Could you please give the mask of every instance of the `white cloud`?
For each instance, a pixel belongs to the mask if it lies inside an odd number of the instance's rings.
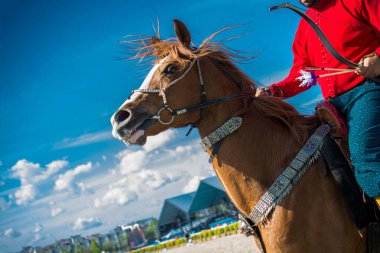
[[[113,138],[111,132],[109,131],[102,131],[104,132],[99,132],[95,133],[85,134],[78,137],[71,138],[67,138],[56,144],[55,147],[57,149],[71,148],[72,147],[82,146],[95,143],[101,142]]]
[[[30,242],[33,244],[34,244],[46,238],[40,233],[44,230],[42,229],[44,229],[42,225],[38,223],[36,223],[35,222],[33,231],[34,237],[34,239]]]
[[[33,204],[19,209],[24,211],[22,220],[15,222],[4,221],[4,227],[18,228],[24,225],[30,228],[31,233],[35,227],[36,217],[39,217],[38,222],[43,225],[43,231],[36,233],[21,234],[20,239],[28,236],[28,241],[33,245],[40,245],[53,240],[48,234],[53,234],[57,239],[69,237],[74,227],[78,232],[82,229],[101,230],[106,231],[119,224],[146,217],[159,215],[164,199],[178,194],[187,183],[196,176],[204,178],[213,174],[207,161],[207,154],[200,149],[198,140],[186,139],[185,145],[174,145],[178,140],[170,141],[159,148],[155,148],[150,151],[140,148],[133,147],[121,152],[116,156],[107,154],[107,162],[101,166],[108,166],[101,170],[96,169],[93,161],[91,170],[89,165],[84,164],[80,167],[63,168],[66,171],[57,171],[49,181],[35,187],[38,191]],[[72,195],[71,190],[80,190],[81,194]],[[60,179],[62,184],[60,188],[54,183]],[[181,142],[186,138],[181,135],[177,138]],[[54,190],[55,186],[62,191]],[[41,167],[48,168],[48,166],[37,166]],[[91,194],[86,194],[91,189]],[[98,228],[91,229],[94,225]]]
[[[94,192],[93,190],[88,188],[86,184],[83,182],[78,182],[80,183],[76,183],[76,187],[81,191],[79,192],[83,194],[84,193],[93,194]]]
[[[181,173],[164,172],[160,172],[153,170],[143,169],[136,171],[140,167],[136,167],[129,173],[127,177],[123,177],[123,178],[110,185],[108,190],[104,194],[103,196],[95,199],[94,203],[95,207],[99,208],[104,207],[108,207],[114,205],[125,205],[129,203],[138,199],[138,195],[142,195],[146,192],[149,192],[163,187],[167,184],[179,180],[181,176]],[[129,159],[131,157],[131,153],[127,153],[126,155]],[[121,162],[125,162],[124,158],[120,157]],[[134,153],[143,154],[142,151],[138,151]],[[121,171],[121,174],[124,174],[124,171]]]
[[[140,170],[147,161],[146,152],[142,150],[136,151],[135,151],[126,150],[121,152],[116,156],[120,159],[119,168],[122,175],[130,174],[131,173]]]
[[[99,208],[104,207],[106,207],[112,205],[124,205],[132,201],[137,199],[137,197],[136,193],[132,192],[127,192],[124,188],[120,187],[119,187],[108,190],[106,193],[102,198],[96,198],[94,202],[95,207]]]
[[[193,147],[189,145],[185,146],[180,146],[176,147],[175,152],[179,154],[182,154],[186,152],[187,153],[191,152],[193,149]]]
[[[170,181],[166,174],[162,174],[156,171],[150,170],[144,170],[142,171],[136,175],[136,181],[140,183],[140,185],[144,185],[147,186],[152,189],[156,189],[161,187],[170,182]]]
[[[188,193],[196,191],[198,187],[201,180],[205,178],[202,176],[196,176],[192,178],[184,188],[183,186],[182,192],[184,193]]]
[[[43,226],[41,224],[37,223],[35,223],[35,226],[33,230],[34,233],[38,233],[42,231],[43,230]]]
[[[46,165],[47,170],[40,174],[35,176],[34,182],[40,182],[46,180],[68,165],[68,162],[64,160],[56,160],[58,161],[54,161]]]
[[[79,217],[75,222],[73,228],[75,230],[86,230],[92,228],[97,227],[102,225],[102,223],[99,219],[91,217],[89,218],[83,218]]]
[[[174,131],[166,135],[161,135],[152,147],[145,150],[132,150],[128,149],[118,153],[116,157],[120,160],[116,170],[110,170],[109,177],[114,178],[123,175],[128,175],[123,177],[115,182],[111,182],[106,190],[99,196],[100,190],[96,194],[97,196],[94,201],[94,206],[98,208],[120,206],[129,204],[134,201],[140,200],[140,197],[153,194],[154,191],[157,191],[166,186],[189,176],[187,171],[194,170],[193,167],[203,167],[196,165],[199,163],[204,164],[208,167],[207,163],[207,159],[199,161],[198,154],[203,152],[199,149],[193,147],[199,143],[189,145],[179,146],[173,149],[166,148],[158,150],[155,148],[168,141],[171,137],[175,135]],[[202,175],[206,174],[210,175],[210,170],[208,169]],[[182,163],[179,169],[177,163]],[[197,178],[197,182],[204,177]]]
[[[53,207],[51,210],[51,216],[54,217],[59,215],[65,211],[64,209],[57,207]]]
[[[35,243],[43,240],[44,239],[46,238],[44,237],[39,233],[35,233],[34,235],[34,239],[33,239],[32,243]]]
[[[19,178],[22,184],[25,183],[29,183],[34,181],[35,175],[39,173],[41,169],[39,164],[36,164],[28,161],[24,159],[22,159],[17,162],[11,169],[13,172],[13,177],[15,178]]]
[[[13,172],[12,177],[20,180],[21,184],[20,188],[14,193],[15,200],[17,205],[22,205],[26,204],[35,199],[37,194],[37,190],[36,186],[40,183],[49,179],[52,175],[56,174],[59,170],[66,166],[67,166],[68,162],[64,160],[57,160],[50,163],[46,165],[46,168],[42,168],[38,163],[33,163],[23,159],[17,162],[13,167],[12,165],[11,171]]]
[[[89,162],[87,164],[83,164],[78,166],[72,170],[67,171],[63,174],[59,175],[59,177],[55,182],[55,190],[58,191],[68,190],[72,189],[73,185],[73,181],[76,176],[82,173],[89,172],[92,168],[92,164],[93,163]]]
[[[175,131],[171,129],[168,130],[157,135],[148,137],[147,142],[143,147],[147,152],[149,152],[158,148],[162,146],[176,136]]]
[[[21,234],[21,233],[17,231],[12,228],[6,228],[8,229],[4,230],[3,235],[8,238],[15,238],[20,236]]]
[[[14,195],[16,199],[16,204],[20,205],[24,205],[35,199],[36,194],[36,190],[34,186],[31,184],[22,184],[19,190],[16,191]]]
[[[68,165],[68,162],[65,160],[56,160],[46,165],[47,169],[47,174],[50,175],[54,174],[60,170]]]
[[[9,208],[11,204],[11,203],[5,200],[4,198],[0,197],[0,210],[5,210]]]

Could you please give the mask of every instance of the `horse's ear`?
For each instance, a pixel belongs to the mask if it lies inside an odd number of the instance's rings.
[[[151,39],[152,43],[153,44],[154,44],[160,41],[160,39],[154,36],[153,35]]]
[[[174,24],[174,30],[177,36],[178,40],[181,44],[187,48],[190,48],[191,38],[190,32],[188,30],[184,23],[179,20],[175,19],[173,20]]]

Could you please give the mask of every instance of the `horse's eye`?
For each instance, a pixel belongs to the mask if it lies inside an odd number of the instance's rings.
[[[169,64],[165,69],[163,73],[166,75],[175,73],[177,71],[177,67],[173,64]]]

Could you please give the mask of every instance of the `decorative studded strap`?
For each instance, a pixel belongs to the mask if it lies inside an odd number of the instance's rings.
[[[324,124],[317,129],[290,164],[275,181],[266,193],[260,199],[248,217],[255,225],[262,221],[271,211],[278,204],[286,197],[294,185],[298,182],[300,178],[317,158],[318,159],[320,155],[320,148],[324,137],[330,132],[330,125]]]
[[[203,150],[207,152],[212,146],[226,137],[235,131],[241,126],[242,122],[242,117],[233,117],[211,133],[202,139],[200,143]]]

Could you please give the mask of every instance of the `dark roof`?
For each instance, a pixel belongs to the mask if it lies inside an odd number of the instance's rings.
[[[224,190],[216,176],[205,179],[201,181],[196,192],[184,194],[170,198],[166,199],[159,218],[158,221],[158,226],[162,226],[168,224],[175,223],[178,217],[185,217],[194,212],[205,209],[212,206],[223,203],[228,198]]]
[[[215,205],[223,203],[226,197],[228,199],[226,194],[217,177],[216,176],[205,179],[201,181],[195,195],[188,213],[192,213],[197,211],[202,210]]]
[[[185,194],[170,198],[165,200],[163,208],[162,208],[160,216],[158,220],[158,226],[163,226],[161,225],[169,224],[175,222],[178,216],[186,216],[188,213],[190,206],[195,195],[195,192],[190,192],[192,193]]]

